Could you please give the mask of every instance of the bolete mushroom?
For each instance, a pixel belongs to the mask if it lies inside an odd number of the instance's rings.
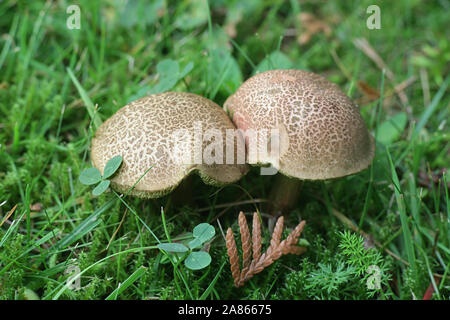
[[[93,139],[91,155],[93,164],[102,174],[108,160],[114,156],[121,155],[123,159],[122,165],[111,181],[111,186],[117,191],[125,193],[134,186],[129,194],[142,198],[158,198],[170,193],[186,177],[193,172],[198,173],[205,183],[218,186],[234,182],[240,179],[247,171],[247,164],[211,162],[204,158],[206,152],[219,152],[224,148],[225,130],[235,130],[235,127],[223,109],[213,102],[196,94],[177,92],[166,92],[148,96],[129,103],[120,109],[98,128]],[[208,147],[212,138],[211,134],[207,139],[201,136],[210,129],[217,134],[214,147]]]
[[[338,86],[319,75],[304,70],[272,70],[257,74],[243,83],[234,94],[226,100],[224,107],[230,114],[235,125],[242,130],[278,129],[279,134],[278,161],[274,161],[274,156],[259,155],[258,162],[272,165],[280,172],[269,196],[269,209],[274,216],[280,214],[291,205],[297,196],[302,180],[320,180],[341,177],[361,171],[369,166],[374,156],[374,139],[369,133],[357,108],[350,98],[343,93]],[[246,138],[247,149],[249,142]]]

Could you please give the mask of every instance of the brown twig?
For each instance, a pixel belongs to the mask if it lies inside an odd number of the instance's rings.
[[[252,231],[253,252],[253,260],[257,260],[260,258],[261,254],[261,226],[259,217],[257,212],[254,212],[253,218]]]
[[[231,228],[227,229],[226,244],[235,286],[238,287],[242,286],[244,282],[250,279],[256,274],[262,271],[283,255],[288,254],[300,254],[306,252],[306,247],[297,247],[297,242],[305,225],[305,221],[300,222],[297,226],[285,240],[281,241],[282,229],[283,231],[284,218],[280,217],[276,224],[269,247],[265,253],[261,255],[261,227],[257,213],[253,215],[252,236],[253,246],[250,244],[250,233],[243,211],[239,215],[239,224],[242,242],[243,258],[243,268],[240,272],[239,265],[239,260],[235,240]],[[250,252],[253,247],[253,258],[250,263]]]
[[[280,216],[277,221],[273,232],[272,237],[270,244],[269,250],[273,250],[279,246],[280,244],[282,233],[284,222],[284,217],[282,216]]]
[[[239,277],[240,277],[239,259],[237,251],[236,243],[234,238],[233,233],[231,228],[228,228],[226,238],[227,253],[228,253],[232,274],[234,281],[235,286],[238,286]]]
[[[384,60],[380,57],[376,51],[369,43],[366,38],[358,38],[353,40],[354,45],[365,53],[380,69],[385,69],[386,75],[389,80],[394,84],[394,90],[398,96],[403,105],[408,105],[409,103],[408,99],[402,88],[396,86],[394,73],[390,70]]]
[[[243,258],[243,268],[245,268],[249,267],[251,260],[251,254],[252,248],[250,232],[247,224],[246,219],[242,211],[241,211],[238,219],[241,237],[242,248]]]
[[[14,212],[16,209],[18,205],[17,203],[6,215],[0,224],[0,226],[2,226]]]

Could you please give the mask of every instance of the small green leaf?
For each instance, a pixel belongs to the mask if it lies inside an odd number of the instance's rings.
[[[240,71],[239,65],[232,55],[226,49],[220,48],[216,48],[211,51],[210,55],[210,59],[211,70],[209,74],[208,73],[209,80],[213,85],[212,93],[222,92],[228,95],[230,95],[235,92],[242,82],[243,79],[241,69]]]
[[[92,192],[92,193],[94,196],[98,196],[102,194],[108,188],[110,184],[110,180],[103,180],[96,186]]]
[[[187,253],[188,252],[168,252],[168,254],[165,254],[159,253],[163,255],[162,256],[159,262],[159,264],[163,265],[171,263],[171,261],[176,263],[181,260],[183,260]]]
[[[167,77],[171,77],[176,78],[178,77],[179,69],[179,64],[177,61],[170,59],[166,59],[161,61],[157,64],[157,71],[158,73]]]
[[[261,72],[269,70],[278,69],[290,69],[294,67],[294,66],[292,62],[289,58],[289,57],[279,51],[275,51],[270,54],[262,61],[260,63],[256,68],[255,72]]]
[[[30,289],[25,287],[23,293],[23,299],[26,300],[40,300],[39,296],[32,290]]]
[[[101,176],[100,172],[97,168],[93,167],[92,168],[88,168],[82,171],[79,177],[79,180],[82,184],[89,185],[95,184],[101,181]]]
[[[126,1],[126,5],[119,11],[118,20],[120,24],[126,28],[131,29],[139,24],[140,26],[151,25],[155,23],[159,18],[158,13],[160,10],[164,10],[165,2],[164,0],[154,0],[149,2],[143,1]]]
[[[181,73],[178,77],[180,80],[186,76],[191,70],[192,72],[193,66],[194,68],[194,64],[193,62],[189,62],[185,67]]]
[[[206,10],[206,6],[205,2],[201,1],[189,1],[187,6],[183,9],[181,13],[177,15],[173,23],[175,27],[185,31],[198,27],[208,21],[208,11]]]
[[[175,252],[180,253],[189,251],[188,250],[188,249],[185,245],[178,243],[161,243],[156,246],[160,249],[169,252]]]
[[[114,174],[120,166],[122,162],[122,158],[119,154],[118,156],[115,156],[109,160],[108,161],[104,169],[103,176],[104,179],[108,178]]]
[[[194,66],[194,62],[189,62],[180,73],[180,67],[178,62],[174,60],[170,59],[165,59],[157,64],[157,72],[159,75],[159,80],[154,86],[146,85],[139,89],[135,94],[130,96],[127,100],[128,103],[143,97],[149,94],[159,93],[168,91],[171,89],[192,70]]]
[[[136,92],[137,93],[132,95],[125,101],[128,103],[133,102],[131,101],[137,100],[145,96],[150,92],[151,88],[151,86],[149,85],[145,85]]]
[[[185,266],[190,269],[193,270],[197,270],[202,269],[208,266],[211,262],[211,257],[208,252],[203,251],[199,251],[197,252],[193,252],[189,254],[185,261]]]
[[[406,113],[402,112],[398,113],[389,119],[380,124],[376,131],[377,141],[387,146],[394,142],[400,137],[404,130],[406,126],[407,122],[407,117]]]
[[[310,246],[310,244],[307,240],[302,238],[303,239],[299,239],[298,244],[299,246],[303,246],[306,247]]]
[[[179,63],[171,59],[165,59],[157,64],[157,71],[159,75],[159,81],[150,91],[150,93],[159,93],[168,91],[175,86],[179,79]]]
[[[198,238],[196,238],[192,240],[188,243],[190,249],[194,249],[199,248],[202,246],[202,241]]]
[[[215,230],[213,226],[207,223],[201,223],[194,228],[193,233],[194,237],[197,238],[203,243],[211,239],[215,234]]]
[[[117,299],[118,295],[119,295],[131,285],[135,282],[147,271],[146,267],[141,266],[130,275],[123,283],[119,284],[119,286],[104,299],[106,300],[110,300]]]

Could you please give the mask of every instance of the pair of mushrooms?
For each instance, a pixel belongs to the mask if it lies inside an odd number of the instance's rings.
[[[99,127],[93,140],[91,157],[94,166],[102,172],[108,159],[120,154],[123,158],[123,164],[111,181],[111,186],[120,192],[125,192],[135,185],[130,194],[143,198],[156,198],[168,194],[180,184],[182,180],[193,172],[198,173],[205,183],[218,186],[238,181],[249,170],[246,163],[183,163],[166,147],[172,140],[174,131],[182,129],[192,132],[200,125],[203,132],[210,129],[219,130],[225,138],[225,131],[238,128],[242,130],[279,129],[279,155],[275,164],[271,156],[259,158],[258,164],[271,165],[279,171],[269,199],[271,214],[278,215],[295,200],[301,180],[320,180],[340,177],[358,172],[368,167],[374,158],[374,143],[356,106],[337,86],[319,75],[301,70],[272,70],[257,74],[244,82],[238,90],[226,100],[223,109],[208,99],[191,93],[171,92],[156,94],[134,101],[123,107]],[[202,148],[207,147],[208,141],[202,141]],[[232,122],[226,112],[232,116]],[[247,149],[249,141],[245,139]]]

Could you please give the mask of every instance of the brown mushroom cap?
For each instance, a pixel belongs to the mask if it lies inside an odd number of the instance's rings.
[[[263,128],[267,129],[276,128],[280,131],[280,154],[278,167],[269,159],[260,159],[262,163],[271,163],[283,174],[292,177],[311,180],[335,178],[355,173],[367,168],[373,160],[374,154],[374,139],[369,133],[357,108],[350,98],[343,93],[337,85],[316,74],[301,70],[272,70],[257,74],[246,81],[239,88],[225,103],[224,107],[231,115],[236,126],[242,130]]]
[[[179,129],[186,129],[189,133],[194,133],[194,124],[201,122],[203,132],[212,128],[220,130],[225,140],[225,129],[236,129],[223,109],[213,102],[201,96],[189,93],[173,92],[166,92],[148,96],[132,102],[120,109],[97,129],[92,145],[91,157],[94,166],[99,169],[102,174],[108,160],[114,156],[121,155],[123,159],[122,165],[115,176],[111,180],[112,187],[120,192],[126,192],[141,178],[130,194],[142,198],[157,198],[169,193],[188,175],[196,171],[207,184],[221,185],[238,181],[247,171],[247,166],[243,164],[211,164],[179,163],[171,152],[173,137],[173,132]],[[203,149],[208,141],[203,141]]]

